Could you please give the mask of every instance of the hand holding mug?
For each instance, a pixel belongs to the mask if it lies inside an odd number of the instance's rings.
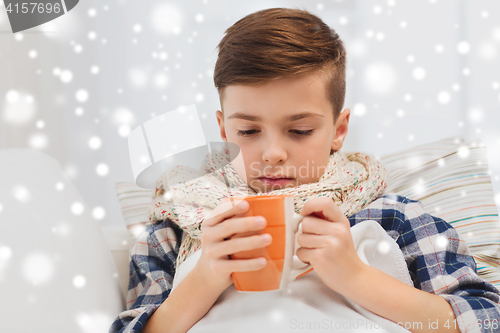
[[[329,288],[342,294],[344,291],[354,287],[352,284],[353,278],[360,276],[366,265],[359,257],[356,251],[350,229],[350,222],[337,205],[331,198],[325,197],[314,197],[305,202],[301,214],[306,215],[302,222],[302,233],[298,237],[298,242],[300,247],[297,251],[297,256],[303,261],[308,262],[313,266],[315,271],[322,280]]]
[[[236,205],[228,200],[224,200],[220,205],[216,207],[206,219],[202,223],[202,234],[201,238],[202,248],[200,260],[198,260],[196,267],[209,283],[222,292],[233,283],[231,276],[232,272],[244,272],[258,270],[262,269],[266,264],[265,259],[256,257],[250,259],[234,260],[229,259],[229,255],[235,252],[253,250],[264,247],[270,244],[270,239],[267,240],[260,235],[256,235],[249,237],[229,239],[232,235],[250,232],[257,232],[262,231],[265,226],[265,220],[262,224],[253,216],[243,216],[250,207],[247,203],[243,201],[243,207]]]

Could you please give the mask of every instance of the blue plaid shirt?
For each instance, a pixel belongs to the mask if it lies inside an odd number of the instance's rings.
[[[416,288],[445,298],[451,306],[456,318],[456,326],[463,332],[500,332],[500,293],[494,286],[477,275],[476,263],[466,244],[451,225],[443,220],[426,213],[421,203],[398,195],[389,195],[378,198],[361,211],[349,217],[351,227],[368,219],[377,221],[398,244],[404,256],[411,277]],[[119,314],[113,323],[109,332],[137,333],[141,332],[148,319],[169,295],[171,290],[175,271],[175,262],[184,231],[177,228],[170,219],[151,226],[144,231],[130,250],[130,277],[126,304],[127,310]],[[449,323],[452,328],[455,323]]]

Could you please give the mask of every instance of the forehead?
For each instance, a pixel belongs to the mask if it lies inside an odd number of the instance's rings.
[[[320,114],[326,117],[329,113],[333,117],[331,104],[327,97],[324,78],[316,73],[296,77],[279,79],[267,82],[258,86],[240,85],[231,85],[225,88],[222,109],[223,107],[225,119],[243,119],[255,121],[262,121],[273,117],[282,120],[292,121],[304,118],[308,115],[315,114]]]

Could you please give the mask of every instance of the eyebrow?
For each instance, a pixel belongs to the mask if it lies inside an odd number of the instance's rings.
[[[301,112],[303,113],[299,113],[285,117],[283,121],[288,122],[299,120],[308,117],[325,117],[322,115],[317,113],[311,112]],[[240,112],[236,112],[229,116],[228,119],[241,119],[251,121],[262,121],[262,118],[260,117]]]

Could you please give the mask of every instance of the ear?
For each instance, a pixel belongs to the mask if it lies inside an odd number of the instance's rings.
[[[350,115],[350,109],[347,108],[340,114],[335,125],[336,130],[335,132],[335,136],[332,142],[331,149],[335,151],[337,151],[341,149],[348,131],[348,126]]]
[[[221,138],[226,142],[227,142],[227,139],[225,131],[224,120],[222,112],[219,110],[217,110],[216,113],[217,120],[219,125]]]

